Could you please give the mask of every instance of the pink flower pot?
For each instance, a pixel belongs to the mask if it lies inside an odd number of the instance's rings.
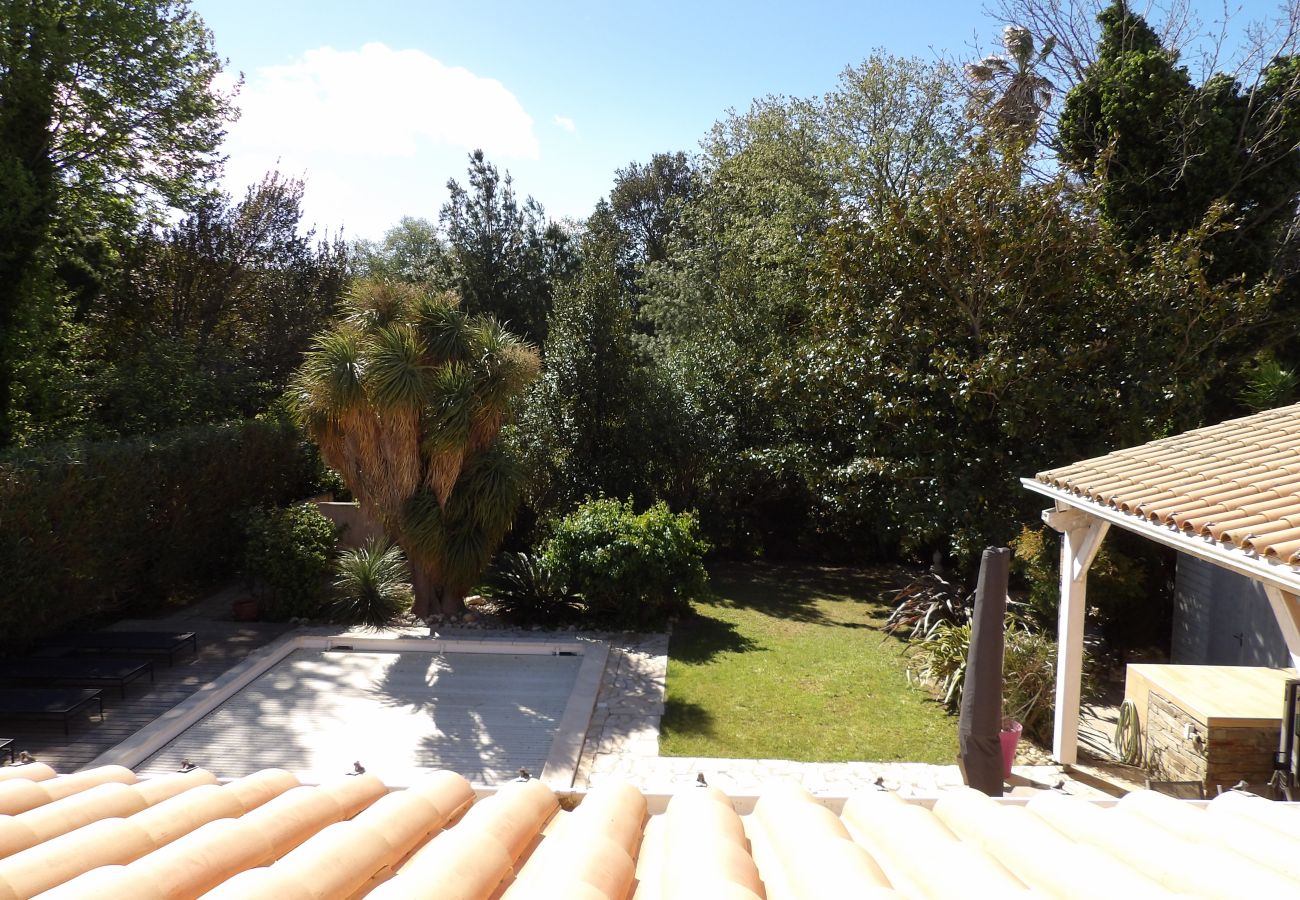
[[[1004,764],[1004,778],[1010,777],[1018,743],[1023,729],[1020,722],[1012,720],[1006,720],[1000,733],[1001,748]]]

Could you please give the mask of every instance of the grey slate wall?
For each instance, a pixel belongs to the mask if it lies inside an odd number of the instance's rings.
[[[1247,666],[1287,666],[1291,664],[1284,640],[1262,586],[1257,582],[1210,563],[1179,553],[1177,564],[1171,662],[1178,664],[1242,665]]]

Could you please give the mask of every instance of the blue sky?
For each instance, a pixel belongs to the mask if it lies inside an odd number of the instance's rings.
[[[245,114],[228,138],[227,188],[237,193],[272,166],[307,179],[306,214],[321,229],[345,227],[348,237],[378,237],[403,214],[436,218],[450,176],[463,180],[466,152],[481,145],[500,168],[512,172],[520,194],[533,194],[553,217],[583,217],[610,187],[615,169],[659,151],[691,150],[729,107],[744,109],[753,98],[770,94],[809,96],[832,90],[841,71],[879,47],[900,56],[971,58],[973,44],[992,45],[1002,27],[975,3],[805,0],[799,3],[623,2],[416,2],[412,0],[259,0],[193,0],[192,5],[214,33],[217,51],[247,79],[239,100]],[[1199,0],[1209,19],[1222,7]],[[1253,0],[1246,6],[1267,12],[1273,5]]]

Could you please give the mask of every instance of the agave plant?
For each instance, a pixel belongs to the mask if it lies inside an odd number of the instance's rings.
[[[320,447],[324,460],[339,473],[364,508],[404,550],[411,567],[416,615],[426,619],[435,610],[453,614],[462,610],[464,597],[483,572],[512,521],[521,489],[521,476],[512,459],[496,445],[513,400],[539,372],[537,351],[489,318],[464,314],[454,293],[431,294],[412,285],[369,279],[355,285],[335,326],[317,338],[296,375],[293,387],[296,417]]]

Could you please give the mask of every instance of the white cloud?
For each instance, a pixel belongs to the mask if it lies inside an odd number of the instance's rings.
[[[558,115],[554,115],[554,123],[568,133],[575,133],[577,129],[575,121],[571,118]]]
[[[372,158],[408,157],[415,155],[422,141],[469,150],[480,147],[493,157],[538,158],[539,147],[531,119],[514,95],[495,79],[480,77],[460,67],[449,67],[419,50],[394,50],[381,43],[368,43],[358,51],[341,51],[326,47],[307,51],[297,63],[262,68],[249,78],[238,100],[243,115],[230,131],[243,143],[272,147],[282,154],[323,149],[347,155]]]
[[[505,168],[513,160],[538,160],[541,151],[533,120],[502,82],[447,65],[419,50],[395,50],[381,43],[367,43],[358,50],[312,49],[293,63],[262,68],[250,74],[236,101],[242,116],[230,126],[225,151],[229,156],[226,180],[228,190],[237,195],[271,168],[307,179],[306,218],[331,229],[344,222],[351,236],[376,236],[406,213],[436,217],[447,176],[463,177],[465,152],[479,148]]]

